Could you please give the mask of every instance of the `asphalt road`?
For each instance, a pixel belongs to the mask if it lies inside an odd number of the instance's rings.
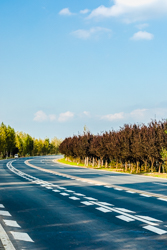
[[[35,158],[0,161],[0,223],[16,250],[29,249],[35,250],[40,249],[58,250],[75,249],[79,250],[96,249],[102,250],[109,249],[167,249],[167,181],[161,179],[131,175],[120,173],[114,173],[77,167],[63,165],[53,162],[54,157],[33,157]],[[131,189],[140,191],[139,193]],[[157,194],[155,198],[153,194]]]

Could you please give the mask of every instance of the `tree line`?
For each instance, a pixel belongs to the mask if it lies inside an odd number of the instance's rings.
[[[80,163],[84,163],[86,166],[90,165],[94,166],[115,167],[116,169],[120,168],[121,170],[140,173],[138,172],[143,171],[152,171],[167,172],[167,169],[163,162],[167,159],[167,132],[166,134],[167,126],[167,121],[152,121],[147,125],[137,125],[139,124],[130,125],[126,124],[117,131],[113,130],[102,134],[94,135],[89,132],[87,132],[82,135],[75,136],[67,138],[60,144],[59,150],[68,160],[73,161]]]
[[[53,154],[58,154],[59,152],[59,146],[62,141],[62,140],[55,137],[50,141],[49,138],[43,139],[45,140],[39,139],[33,138],[33,137],[26,133],[20,132],[15,132],[15,130],[9,126],[7,126],[3,123],[1,123],[0,128],[0,158],[4,158],[16,155],[14,154],[19,154],[19,156],[35,156]]]

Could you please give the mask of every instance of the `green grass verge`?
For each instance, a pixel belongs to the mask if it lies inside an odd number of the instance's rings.
[[[155,172],[157,173],[145,173],[142,175],[155,177],[163,178],[167,178],[167,173],[159,173]]]
[[[58,162],[70,165],[77,166],[83,166],[81,167],[85,166],[84,167],[86,166],[83,164],[78,164],[74,162],[71,162],[67,161],[63,158],[61,159],[59,159]]]
[[[93,167],[90,165],[87,167],[83,164],[78,164],[74,162],[71,162],[67,161],[63,158],[61,159],[59,159],[58,162],[70,165],[77,166],[85,167],[88,168],[97,169],[109,171],[116,171],[116,169],[117,168],[111,168],[113,167],[108,168],[102,167],[96,167],[98,166]],[[124,172],[122,171],[121,171],[120,172]],[[127,173],[129,173],[128,171]],[[118,172],[120,171],[117,171]]]
[[[139,173],[136,175],[150,176],[152,177],[167,178],[167,173],[147,173],[141,172],[143,173]],[[87,168],[97,169],[102,170],[109,171],[113,172],[112,171],[120,173],[125,173],[130,174],[130,171],[125,172],[123,171],[119,171],[115,169],[117,168],[114,168],[110,167],[112,168],[99,167],[95,166],[97,167],[92,167],[90,164]],[[63,163],[69,165],[77,166],[86,167],[84,164],[78,164],[74,162],[71,162],[67,161],[63,158],[61,159],[59,159],[58,162]],[[137,173],[133,173],[131,174],[135,174]]]

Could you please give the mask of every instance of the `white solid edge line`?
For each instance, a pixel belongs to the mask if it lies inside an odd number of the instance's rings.
[[[140,194],[140,196],[148,197],[152,197],[151,196],[144,194]]]
[[[157,198],[158,200],[165,201],[167,202],[167,199],[161,198]]]
[[[0,237],[2,244],[5,249],[6,250],[16,250],[13,245],[8,236],[3,228],[1,224],[0,225]]]

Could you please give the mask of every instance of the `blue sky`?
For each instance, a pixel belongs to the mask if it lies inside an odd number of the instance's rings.
[[[11,125],[17,131],[23,131],[37,138],[54,137],[64,138],[75,134],[82,133],[85,124],[93,134],[113,129],[117,129],[125,123],[146,123],[154,119],[167,119],[167,51],[166,47],[167,41],[167,0],[161,0],[87,0],[83,1],[77,0],[63,0],[59,1],[51,0],[30,0],[26,1],[14,0],[1,0],[0,5],[0,114],[0,122]]]

